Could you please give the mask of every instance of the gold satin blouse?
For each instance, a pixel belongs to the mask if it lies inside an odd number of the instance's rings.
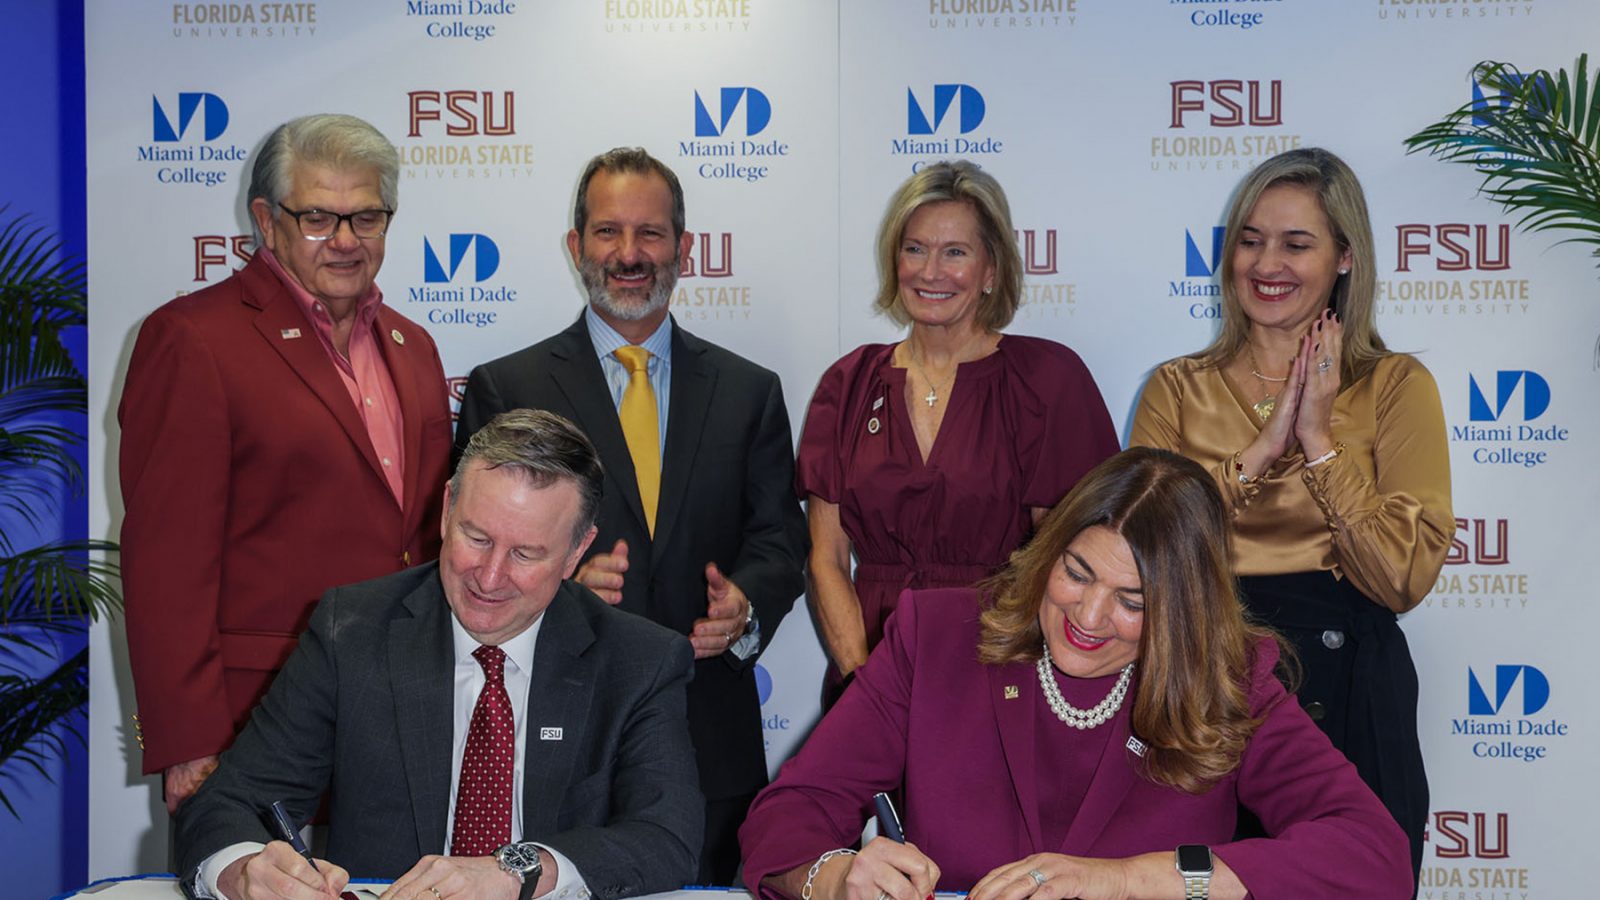
[[[1241,484],[1231,460],[1256,437],[1262,424],[1246,397],[1217,369],[1183,357],[1158,366],[1142,392],[1128,443],[1177,451],[1209,468],[1233,512],[1235,568],[1240,576],[1327,570],[1349,580],[1368,597],[1398,613],[1413,608],[1432,587],[1442,567],[1455,529],[1451,503],[1447,431],[1437,388],[1429,371],[1409,355],[1395,354],[1381,359],[1366,377],[1343,389],[1333,403],[1331,429],[1334,440],[1344,444],[1344,452],[1328,462],[1308,469],[1297,445],[1249,484]]]

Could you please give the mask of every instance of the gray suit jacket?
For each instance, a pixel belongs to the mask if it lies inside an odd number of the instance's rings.
[[[397,878],[424,855],[444,852],[452,761],[453,653],[448,610],[435,562],[383,578],[331,590],[324,596],[289,661],[214,775],[179,811],[177,839],[181,872],[190,873],[209,855],[236,841],[271,839],[258,816],[274,799],[283,799],[298,822],[309,820],[325,790],[331,803],[327,856],[357,877]],[[535,651],[524,763],[523,838],[555,847],[574,862],[597,897],[614,898],[677,888],[695,878],[704,817],[685,717],[685,690],[693,654],[686,640],[638,617],[613,609],[571,581],[564,583],[544,615]],[[560,740],[541,740],[542,728],[562,728]]]
[[[532,346],[472,369],[460,408],[454,454],[458,458],[471,435],[497,413],[516,408],[548,409],[575,422],[594,443],[605,470],[604,490],[591,555],[610,551],[619,537],[630,546],[621,607],[686,635],[707,610],[705,564],[712,561],[747,594],[766,644],[804,587],[803,565],[810,546],[806,523],[793,490],[794,461],[790,427],[779,378],[773,372],[689,333],[674,321],[670,404],[655,535],[647,529],[633,465],[609,389],[582,315],[566,330]],[[745,659],[728,653],[697,661],[688,693],[688,722],[698,756],[701,788],[711,800],[752,794],[768,781],[753,656]]]

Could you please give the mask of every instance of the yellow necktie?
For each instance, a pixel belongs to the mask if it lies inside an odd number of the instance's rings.
[[[648,375],[649,351],[639,346],[630,345],[615,349],[614,354],[629,372],[629,382],[624,392],[619,411],[620,421],[635,471],[640,495],[648,527],[653,537],[660,486],[659,424],[657,402]]]

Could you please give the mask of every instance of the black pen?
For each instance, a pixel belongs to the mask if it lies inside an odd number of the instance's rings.
[[[891,799],[887,793],[879,792],[874,795],[873,799],[879,824],[878,828],[882,835],[897,843],[906,843],[900,820]]]
[[[279,837],[290,845],[293,850],[307,860],[314,870],[320,871],[316,865],[309,850],[304,843],[288,814],[282,801],[273,801],[269,808],[272,820],[279,833]]]

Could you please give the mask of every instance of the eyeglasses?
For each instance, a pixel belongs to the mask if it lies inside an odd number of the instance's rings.
[[[278,207],[295,219],[304,239],[314,241],[327,241],[335,235],[341,223],[349,223],[352,232],[358,239],[371,240],[384,236],[394,211],[386,208],[362,210],[346,214],[341,214],[315,209],[297,211],[286,206],[280,202]]]

